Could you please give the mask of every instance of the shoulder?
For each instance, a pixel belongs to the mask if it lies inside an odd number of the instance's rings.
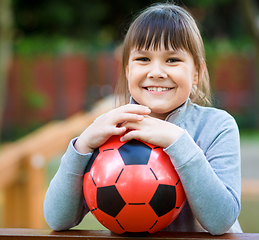
[[[209,124],[209,123],[214,125],[221,124],[225,122],[231,123],[235,125],[236,125],[236,121],[235,120],[227,111],[215,108],[216,107],[207,107],[196,105],[198,104],[191,104],[188,106],[189,110],[188,112],[189,118],[191,114],[191,116],[200,122],[204,124],[206,123]]]
[[[239,130],[237,124],[235,120],[229,113],[224,110],[219,109],[212,107],[204,107],[194,104],[190,104],[188,107],[186,118],[184,126],[196,142],[199,142],[199,146],[203,146],[204,151],[210,144],[216,140],[220,140],[224,142],[225,140],[230,141],[234,139],[238,141],[239,137]]]
[[[209,117],[210,116],[216,116],[214,115],[221,116],[227,118],[232,117],[227,111],[213,107],[201,106],[194,103],[191,103],[189,106],[189,108],[190,110],[199,114],[205,115]]]

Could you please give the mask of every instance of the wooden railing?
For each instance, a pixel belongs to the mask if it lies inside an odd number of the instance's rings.
[[[53,121],[18,141],[4,146],[0,149],[0,186],[3,196],[3,227],[17,227],[40,228],[47,227],[43,215],[43,202],[46,189],[46,174],[45,170],[47,162],[57,155],[64,153],[70,140],[81,133],[87,126],[93,122],[95,118],[113,107],[113,97],[98,102],[90,113],[79,113],[64,121]]]
[[[75,240],[84,238],[88,240],[144,240],[172,240],[189,239],[193,240],[204,239],[210,239],[214,240],[218,239],[222,239],[229,240],[227,239],[246,240],[259,240],[259,234],[253,233],[232,234],[228,233],[220,236],[213,236],[207,233],[200,233],[166,232],[158,232],[151,235],[143,236],[132,236],[118,235],[106,230],[101,231],[87,230],[73,230],[58,232],[47,230],[25,229],[0,229],[0,239],[3,240],[17,240],[30,239],[28,240],[44,239],[48,240],[63,239]]]

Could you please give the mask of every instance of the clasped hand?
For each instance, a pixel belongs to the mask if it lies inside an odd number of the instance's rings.
[[[113,135],[117,135],[121,136],[120,141],[127,141],[133,139],[137,139],[165,148],[169,146],[177,140],[183,132],[183,129],[171,123],[149,116],[151,110],[145,106],[134,104],[128,104],[112,110],[103,115],[98,118],[80,135],[75,144],[75,147],[77,151],[83,154],[91,152],[103,144]],[[131,130],[133,131],[126,131]]]

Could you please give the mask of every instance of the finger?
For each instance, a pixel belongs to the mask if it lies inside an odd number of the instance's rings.
[[[125,127],[129,130],[139,130],[144,127],[144,121],[142,121],[146,118],[142,118],[144,119],[140,121],[126,121],[121,124],[121,126]]]
[[[126,121],[133,121],[131,122],[138,121],[142,121],[144,116],[148,115],[151,111],[150,109],[144,106],[140,105],[132,104],[127,104],[129,105],[125,105],[116,109],[114,109],[105,115],[104,116],[105,118],[110,119],[113,121],[110,123],[117,125]]]
[[[141,133],[137,130],[132,130],[134,131],[130,131],[122,136],[120,139],[120,141],[124,142],[134,139],[140,139],[141,141],[140,134],[138,133]]]
[[[151,113],[151,110],[147,107],[142,105],[134,104],[129,104],[125,105],[117,109],[123,112],[134,113],[136,114],[147,115]]]
[[[124,114],[119,114],[116,116],[114,116],[114,121],[119,124],[119,123],[128,122],[135,122],[142,121],[144,118],[144,116],[142,115],[127,113],[122,113]]]
[[[119,135],[119,136],[124,134],[126,132],[127,128],[125,127],[118,127],[116,128],[115,128],[112,135]]]

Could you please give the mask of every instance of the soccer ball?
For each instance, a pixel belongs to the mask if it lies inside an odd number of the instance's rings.
[[[127,142],[120,142],[119,136],[112,136],[106,143],[94,151],[85,172],[83,183],[83,189],[86,202],[91,212],[102,225],[114,232],[120,234],[127,232],[134,233],[154,233],[166,227],[178,216],[184,205],[186,198],[181,182],[167,154],[159,147],[134,139]]]

